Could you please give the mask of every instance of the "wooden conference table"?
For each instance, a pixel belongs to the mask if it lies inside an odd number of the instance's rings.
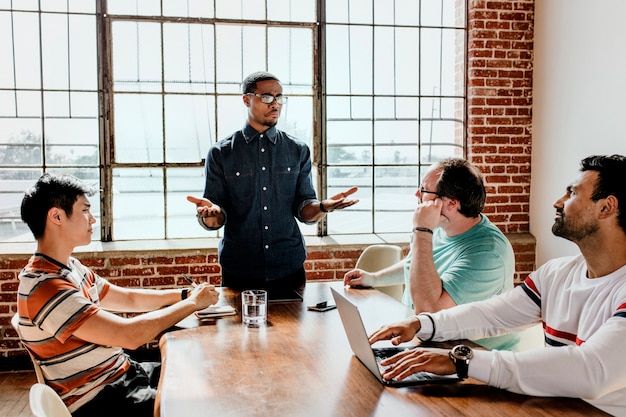
[[[268,325],[251,329],[241,323],[241,298],[239,292],[223,288],[220,303],[235,305],[238,314],[201,322],[193,315],[179,323],[183,329],[166,333],[160,341],[163,364],[155,414],[162,417],[229,416],[295,416],[299,417],[354,416],[458,416],[607,416],[603,412],[580,399],[529,397],[490,387],[473,379],[451,384],[398,388],[385,387],[352,355],[337,309],[324,312],[308,311],[306,307],[324,301],[334,304],[329,286],[344,292],[359,307],[368,333],[383,325],[411,314],[404,305],[377,290],[344,289],[341,282],[326,283],[307,283],[303,301],[268,304]]]

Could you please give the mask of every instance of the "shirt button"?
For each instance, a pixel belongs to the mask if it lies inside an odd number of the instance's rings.
[[[264,165],[261,169],[263,170],[261,171],[265,171],[266,169],[266,168]]]
[[[267,225],[263,228],[266,230],[270,229],[269,228]]]
[[[265,245],[265,249],[269,249],[269,245]]]
[[[268,189],[266,188],[268,187],[264,186],[262,187],[263,191],[266,191]]]
[[[264,206],[263,208],[266,212],[268,208],[267,207],[267,206]]]
[[[240,172],[236,172],[236,176],[240,176]]]
[[[265,148],[261,148],[261,152],[265,152]]]

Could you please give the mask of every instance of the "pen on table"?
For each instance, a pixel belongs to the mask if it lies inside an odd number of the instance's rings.
[[[197,285],[192,279],[192,278],[185,274],[183,274],[183,276],[193,287],[197,287]]]

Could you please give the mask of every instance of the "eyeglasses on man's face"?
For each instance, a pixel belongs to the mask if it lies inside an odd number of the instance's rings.
[[[270,94],[269,94],[268,94],[246,93],[246,95],[259,97],[261,102],[266,104],[270,104],[274,102],[275,99],[277,103],[277,104],[281,105],[285,103],[287,101],[287,97],[281,94],[281,95],[274,96]]]
[[[418,189],[420,197],[421,196],[425,194],[433,194],[438,197],[442,197],[441,196],[438,192],[425,189],[424,187],[420,185],[419,189]]]

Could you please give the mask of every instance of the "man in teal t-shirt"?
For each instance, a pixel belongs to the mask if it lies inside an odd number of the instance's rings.
[[[390,267],[371,273],[356,269],[347,272],[344,277],[344,284],[359,287],[382,286],[405,283],[403,302],[417,313],[424,312],[434,312],[460,304],[485,299],[513,288],[515,265],[514,254],[511,244],[501,231],[482,214],[486,198],[486,192],[482,176],[478,169],[465,160],[458,158],[449,158],[433,165],[425,174],[416,196],[421,200],[414,213],[410,252],[405,259]],[[487,348],[514,349],[519,339],[517,335],[508,334],[476,341]]]

